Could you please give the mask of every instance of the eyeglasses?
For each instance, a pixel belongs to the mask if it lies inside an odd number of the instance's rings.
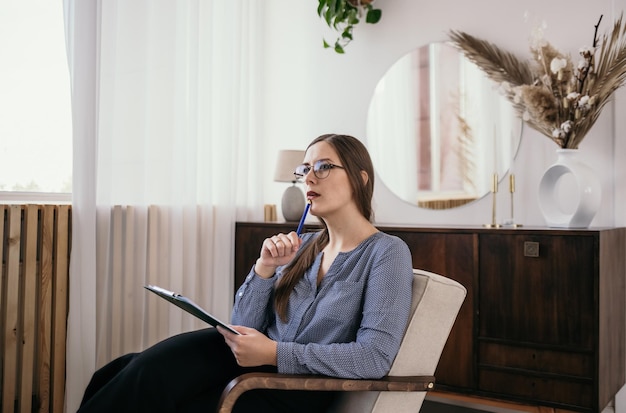
[[[325,160],[319,160],[314,163],[313,167],[307,164],[302,164],[296,167],[294,173],[297,182],[303,182],[306,175],[312,170],[315,176],[319,179],[324,179],[328,177],[332,168],[337,168],[346,169],[342,166],[333,164]]]

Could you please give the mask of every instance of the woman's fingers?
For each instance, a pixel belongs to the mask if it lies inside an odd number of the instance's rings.
[[[274,258],[290,256],[298,250],[301,240],[294,231],[289,234],[278,234],[269,238],[264,241],[263,248],[267,249],[270,256]]]
[[[276,351],[277,343],[258,331],[254,329],[242,326],[231,326],[242,334],[240,336],[229,332],[225,329],[218,327],[218,331],[224,336],[226,343],[230,348],[238,364],[245,367],[264,365],[276,365]]]

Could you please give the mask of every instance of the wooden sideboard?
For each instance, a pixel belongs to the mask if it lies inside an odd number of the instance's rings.
[[[379,225],[378,229],[402,238],[411,250],[414,267],[436,272],[458,281],[467,288],[468,293],[437,368],[437,388],[454,393],[479,396],[575,411],[600,412],[625,383],[626,347],[626,228],[567,230],[540,228],[490,229],[479,227],[450,228],[438,227],[400,227]],[[263,239],[276,233],[292,231],[294,224],[237,222],[235,232],[235,289],[240,285],[258,256]],[[304,230],[314,230],[316,226],[307,226]]]

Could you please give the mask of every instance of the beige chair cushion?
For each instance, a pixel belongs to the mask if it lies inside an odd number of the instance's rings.
[[[389,376],[398,376],[434,375],[440,357],[458,313],[467,293],[467,289],[459,283],[441,275],[426,271],[414,269],[412,313],[397,356],[392,365]],[[380,413],[401,413],[418,411],[425,397],[426,392],[346,392],[332,411],[338,413],[361,413],[365,412]]]

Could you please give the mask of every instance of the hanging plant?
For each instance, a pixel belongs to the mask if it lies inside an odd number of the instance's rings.
[[[343,54],[345,48],[353,39],[353,27],[360,22],[364,16],[366,23],[376,24],[382,16],[382,10],[374,8],[372,4],[374,0],[318,0],[319,4],[317,10],[319,17],[324,19],[328,26],[339,34],[332,47],[324,38],[323,42],[324,48],[333,48],[336,53]]]

